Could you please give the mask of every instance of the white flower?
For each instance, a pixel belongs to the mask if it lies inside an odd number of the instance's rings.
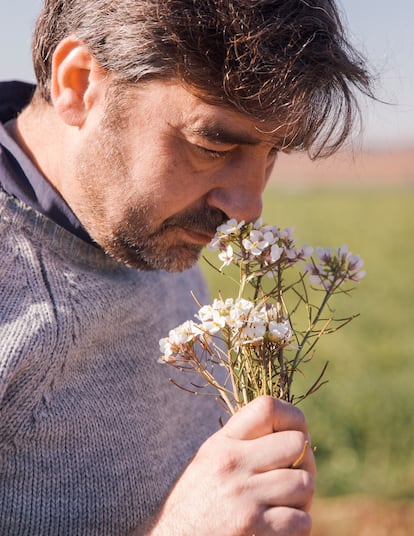
[[[216,251],[220,249],[222,249],[222,238],[219,236],[215,235],[212,239],[207,245],[207,249],[211,251]]]
[[[259,320],[255,320],[247,324],[241,329],[239,334],[242,344],[258,343],[262,341],[264,336],[266,332],[266,326],[263,322]]]
[[[273,305],[267,304],[260,311],[265,317],[267,322],[269,322],[278,318],[278,309],[277,307]]]
[[[207,246],[210,251],[225,250],[229,242],[235,237],[239,236],[241,227],[246,223],[243,221],[238,222],[236,219],[231,219],[219,226],[218,225],[215,235]]]
[[[353,281],[358,281],[366,276],[366,271],[361,269],[364,264],[364,262],[359,255],[355,255],[349,254],[348,257],[348,278]]]
[[[279,231],[279,234],[280,238],[289,240],[293,240],[294,227],[287,227],[289,228],[285,228]]]
[[[309,278],[310,282],[317,285],[321,285],[325,288],[329,288],[329,285],[321,275],[310,275]]]
[[[311,337],[318,337],[328,332],[322,310],[344,281],[358,282],[365,274],[361,257],[352,254],[345,245],[331,249],[318,247],[313,256],[313,249],[305,244],[298,246],[293,236],[294,229],[267,225],[260,218],[248,224],[231,219],[219,226],[208,247],[216,251],[223,267],[232,264],[239,268],[239,281],[234,281],[234,274],[229,274],[233,282],[239,283],[237,295],[250,297],[251,299],[240,298],[216,299],[210,304],[201,306],[195,317],[196,322],[188,321],[169,332],[169,336],[159,341],[161,356],[159,361],[185,370],[192,369],[201,375],[207,386],[217,388],[232,413],[249,400],[264,392],[289,400],[293,398],[290,389],[292,375],[307,357],[315,342]],[[317,300],[318,294],[309,292],[309,280],[322,287],[320,305]],[[224,383],[215,374],[215,369],[220,366],[225,368]],[[329,308],[333,316],[325,320],[347,323],[334,317],[333,308]],[[311,391],[322,385],[321,375]],[[304,277],[303,266],[308,277]],[[296,322],[296,311],[300,317]],[[264,277],[271,277],[268,283]],[[232,399],[231,388],[235,391]]]
[[[237,298],[234,304],[234,307],[242,312],[242,313],[247,315],[254,307],[254,303],[250,301],[243,298]]]
[[[217,228],[217,234],[232,235],[230,234],[238,235],[239,233],[240,228],[245,224],[244,220],[243,220],[239,222],[235,219],[233,218],[221,225]]]
[[[250,252],[253,256],[258,256],[262,254],[263,250],[269,247],[269,243],[264,237],[263,233],[257,230],[252,230],[248,238],[243,239],[242,244],[246,251]]]
[[[296,258],[297,260],[299,254],[299,250],[296,248],[292,248],[290,249],[286,249],[286,257],[291,261],[296,261]]]
[[[309,258],[313,253],[313,247],[306,245],[308,244],[303,244],[300,252],[301,258]]]
[[[349,279],[353,281],[358,281],[366,276],[366,272],[365,270],[361,270],[361,271],[355,273],[351,275],[350,275]]]
[[[284,249],[275,244],[273,244],[270,249],[270,259],[272,263],[273,263],[279,260],[281,256],[284,251]]]
[[[350,254],[348,258],[348,269],[351,271],[358,271],[363,266],[364,262],[360,257],[359,255],[354,255]]]
[[[263,220],[262,216],[261,218],[260,216],[253,224],[253,228],[256,230],[262,230]]]
[[[220,299],[215,299],[211,305],[206,305],[201,308],[195,316],[201,321],[200,331],[208,332],[210,334],[214,334],[224,328],[227,322],[229,314],[233,305],[233,298],[229,298],[224,301]]]
[[[192,321],[187,321],[179,326],[171,330],[168,337],[159,340],[159,347],[162,355],[159,360],[162,363],[174,363],[179,359],[184,360],[188,360],[188,353],[190,350],[193,342],[200,336],[201,332],[196,324]]]
[[[200,334],[201,332],[197,325],[192,320],[188,320],[174,329],[170,330],[169,334],[169,338],[171,345],[181,346],[196,339]]]
[[[337,253],[338,257],[340,257],[344,256],[345,257],[349,255],[347,254],[350,254],[349,250],[347,245],[343,245],[339,248],[337,248]]]
[[[222,263],[222,268],[232,263],[234,259],[234,253],[233,249],[231,245],[229,245],[224,249],[226,250],[221,251],[218,255],[219,260],[221,260],[223,264]]]
[[[263,239],[269,243],[270,245],[275,243],[277,236],[275,236],[273,232],[269,230],[265,230],[267,231],[262,231],[263,235]]]
[[[293,263],[295,263],[306,258],[308,258],[311,256],[313,252],[313,248],[308,246],[304,243],[301,248],[296,247],[288,248],[286,250],[286,257]]]
[[[347,246],[343,246],[331,249],[318,247],[316,250],[316,255],[320,263],[313,262],[306,264],[306,270],[310,275],[310,282],[321,285],[326,289],[333,288],[337,288],[343,283],[347,281],[352,281],[357,282],[366,275],[365,270],[361,270],[363,263],[359,255],[352,255]]]
[[[159,360],[160,362],[164,362],[166,363],[175,361],[174,357],[175,353],[172,348],[171,342],[170,341],[168,337],[159,340],[159,347],[162,355]]]
[[[265,235],[267,234],[272,236],[272,244],[277,237],[278,239],[280,235],[279,230],[277,226],[267,224],[263,225],[263,221],[260,217],[253,225],[253,229],[259,231]]]
[[[268,331],[269,335],[269,339],[273,341],[279,341],[281,340],[288,343],[292,336],[292,331],[290,326],[287,321],[280,322],[274,321],[270,321]]]
[[[218,308],[215,308],[211,305],[206,305],[201,308],[196,316],[200,319],[202,325],[202,329],[210,334],[214,334],[221,330],[225,325],[225,316],[223,316]]]
[[[324,263],[328,263],[331,261],[332,257],[332,252],[330,248],[326,248],[318,247],[316,249],[316,255],[319,260]]]
[[[234,303],[234,305],[229,309],[229,313],[226,319],[226,322],[229,327],[233,329],[240,329],[246,322],[249,317],[250,313],[254,309],[254,304],[247,300],[242,298],[238,298]]]

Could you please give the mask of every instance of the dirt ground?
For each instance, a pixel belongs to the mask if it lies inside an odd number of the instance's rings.
[[[271,184],[276,187],[286,185],[293,187],[327,186],[334,187],[340,185],[366,187],[391,186],[412,186],[414,182],[414,145],[413,147],[388,150],[375,150],[360,152],[342,151],[330,158],[311,161],[306,155],[294,153],[290,155],[280,154],[271,177]]]
[[[414,536],[414,501],[385,501],[372,499],[364,497],[345,497],[347,498],[323,499],[316,499],[313,508],[313,527],[312,536]]]

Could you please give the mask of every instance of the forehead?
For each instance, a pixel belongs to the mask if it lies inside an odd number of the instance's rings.
[[[165,122],[176,127],[188,130],[194,133],[222,143],[241,143],[246,144],[269,143],[273,145],[278,144],[286,137],[286,129],[284,123],[274,118],[264,121],[240,112],[229,105],[213,103],[208,97],[176,80],[152,80],[144,83],[135,84],[129,93],[130,99],[130,110],[144,108],[147,119],[154,118],[160,124]]]
[[[262,143],[274,145],[279,144],[285,137],[285,130],[282,124],[275,125],[275,123],[259,121],[255,118],[240,113],[228,108],[214,105],[207,108],[201,107],[189,115],[190,130],[213,141],[230,144],[256,145]]]
[[[188,117],[195,129],[207,137],[219,141],[231,143],[240,143],[250,145],[261,143],[265,143],[273,145],[280,144],[281,140],[286,139],[286,128],[283,121],[279,121],[275,118],[265,121],[239,111],[229,105],[212,103],[208,99],[198,95],[193,95],[198,105],[190,108]]]

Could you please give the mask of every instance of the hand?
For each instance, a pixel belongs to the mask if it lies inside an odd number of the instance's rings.
[[[306,421],[300,410],[288,403],[268,397],[260,397],[238,411],[223,428],[206,441],[176,483],[166,501],[152,529],[145,533],[154,536],[272,536],[305,536],[310,534],[311,522],[309,513],[314,487],[315,463],[311,448],[305,448],[309,439]]]

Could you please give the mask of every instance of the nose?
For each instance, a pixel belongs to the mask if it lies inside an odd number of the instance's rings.
[[[254,221],[260,216],[263,206],[262,198],[267,179],[266,169],[256,161],[254,166],[238,166],[234,169],[224,169],[216,181],[216,186],[210,190],[207,196],[207,202],[210,206],[218,209],[225,213],[229,219],[234,218],[238,221],[242,221],[249,222]]]

